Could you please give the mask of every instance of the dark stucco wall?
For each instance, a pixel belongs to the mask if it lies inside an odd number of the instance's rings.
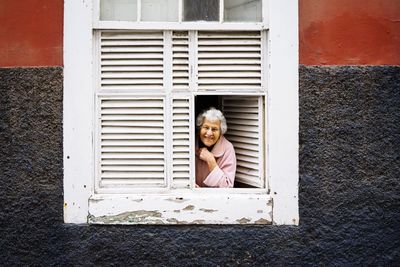
[[[357,266],[362,265],[383,266],[400,265],[400,67],[300,67],[300,223],[299,227],[287,226],[85,226],[63,224],[62,211],[63,200],[62,191],[62,68],[14,69],[0,69],[0,251],[1,265],[97,265],[101,266],[118,265],[261,265],[298,265]]]

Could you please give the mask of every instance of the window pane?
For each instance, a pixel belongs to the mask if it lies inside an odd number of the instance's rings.
[[[236,22],[245,21],[252,21],[257,22],[262,21],[262,9],[261,0],[224,0],[224,21]]]
[[[219,1],[217,0],[184,0],[184,11],[183,13],[184,21],[218,21],[219,19]]]
[[[178,21],[178,0],[142,0],[142,21]]]
[[[100,5],[100,20],[112,20],[137,21],[137,0],[101,0]]]

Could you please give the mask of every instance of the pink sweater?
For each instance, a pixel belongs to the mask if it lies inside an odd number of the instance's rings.
[[[201,187],[217,187],[224,188],[233,187],[234,183],[235,176],[236,170],[236,157],[234,149],[232,144],[222,135],[214,146],[211,152],[216,159],[217,166],[210,173],[206,162],[202,160],[196,155],[196,184]]]

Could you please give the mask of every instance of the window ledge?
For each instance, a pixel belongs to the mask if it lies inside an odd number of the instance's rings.
[[[93,195],[89,200],[89,210],[88,223],[95,224],[206,224],[272,224],[272,199],[270,195],[266,194],[254,194],[250,195],[246,194],[222,193],[212,194],[180,193],[182,194],[172,193],[168,194],[148,195]]]

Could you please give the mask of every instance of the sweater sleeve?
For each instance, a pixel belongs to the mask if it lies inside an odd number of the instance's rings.
[[[211,171],[203,182],[206,186],[210,187],[229,188],[233,188],[236,171],[236,159],[235,152],[231,144],[227,149],[222,157],[222,159],[217,162],[217,166]]]

